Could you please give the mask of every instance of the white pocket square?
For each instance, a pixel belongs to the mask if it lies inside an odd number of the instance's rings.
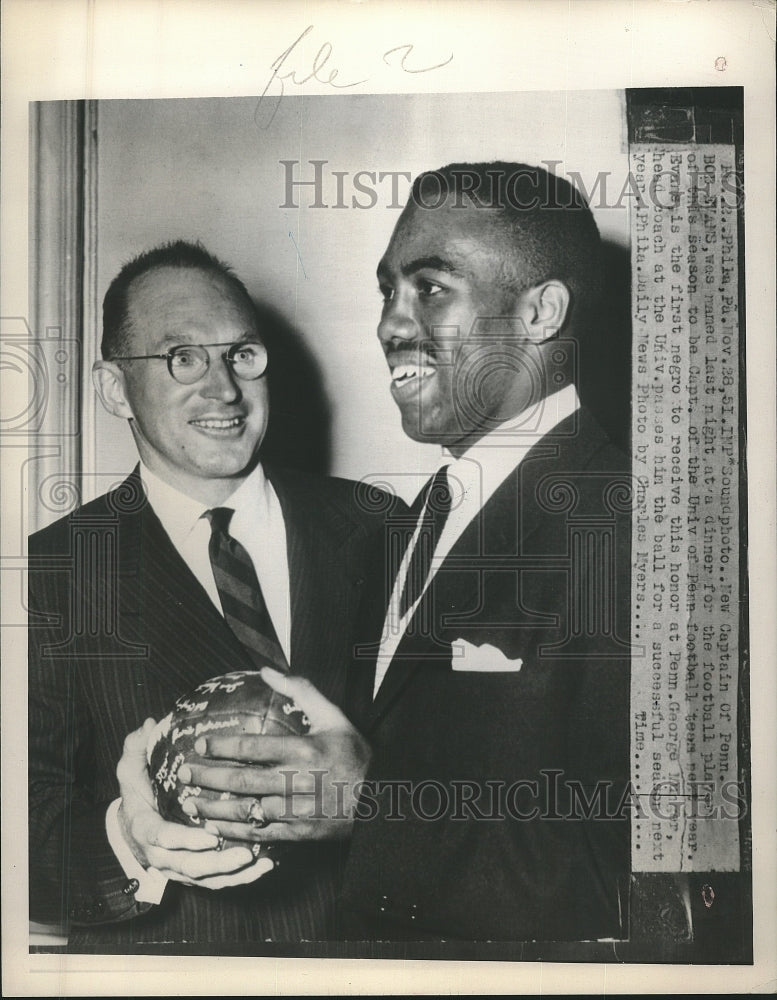
[[[489,672],[518,672],[522,666],[522,658],[511,660],[498,648],[487,643],[478,646],[461,639],[457,639],[452,642],[452,669],[456,671]]]

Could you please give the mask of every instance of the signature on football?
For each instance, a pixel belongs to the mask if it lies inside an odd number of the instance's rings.
[[[348,89],[370,81],[369,76],[358,79],[341,79],[339,68],[330,64],[333,52],[332,42],[326,41],[322,43],[311,62],[304,60],[299,47],[302,42],[314,29],[315,25],[310,25],[272,62],[270,76],[258,100],[255,115],[256,123],[266,128],[272,124],[283,96],[286,92],[286,84],[299,87],[312,80],[336,89]],[[453,61],[453,53],[441,61],[429,64],[415,53],[413,44],[405,43],[386,50],[382,55],[382,60],[385,65],[403,72],[413,74],[425,73],[442,68]],[[262,104],[269,95],[275,99],[271,105]]]

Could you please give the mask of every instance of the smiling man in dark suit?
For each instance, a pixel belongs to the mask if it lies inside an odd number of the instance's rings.
[[[377,782],[409,777],[402,823],[392,820],[388,795],[381,798],[378,818],[356,825],[343,897],[351,932],[372,937],[442,936],[478,940],[579,940],[621,936],[620,897],[628,878],[629,818],[617,814],[628,779],[629,465],[578,399],[575,380],[586,359],[586,331],[597,318],[602,266],[599,235],[589,209],[568,182],[523,164],[455,164],[419,178],[377,271],[385,304],[378,332],[392,376],[392,392],[408,436],[444,446],[440,475],[415,531],[429,530],[434,557],[428,570],[411,543],[394,585],[370,689],[369,665],[356,661],[351,716],[374,748],[369,776]]]
[[[384,304],[378,332],[391,373],[392,391],[407,435],[445,448],[439,471],[420,495],[406,533],[405,555],[385,580],[376,578],[365,599],[362,637],[350,678],[348,712],[373,749],[359,801],[341,901],[345,936],[378,940],[570,941],[621,937],[621,906],[629,869],[629,820],[619,807],[628,784],[630,489],[629,464],[580,402],[574,381],[587,356],[586,333],[597,321],[602,267],[599,234],[587,204],[568,183],[543,170],[516,163],[456,164],[418,177],[377,271]],[[192,782],[257,794],[270,824],[262,832],[224,822],[240,820],[237,803],[202,804],[202,814],[218,821],[220,829],[255,839],[326,835],[331,821],[322,816],[317,830],[302,799],[290,811],[278,773],[266,769],[192,768]],[[215,735],[206,740],[209,755],[278,762],[278,768],[305,768],[304,737],[287,747],[283,760],[262,737],[237,741]],[[286,688],[294,695],[300,686],[290,677]]]
[[[367,539],[379,524],[354,504],[353,484],[263,468],[258,455],[268,422],[267,354],[247,290],[230,269],[198,245],[178,241],[142,254],[124,267],[105,294],[102,360],[95,364],[94,383],[106,410],[130,423],[141,463],[124,483],[30,538],[29,727],[30,917],[69,926],[71,950],[131,951],[148,943],[186,943],[208,948],[331,937],[335,880],[342,853],[337,843],[301,845],[277,868],[245,847],[223,847],[217,832],[164,822],[155,809],[145,768],[145,744],[151,719],[166,715],[177,698],[214,674],[254,667],[256,654],[313,681],[331,705],[326,726],[358,756],[365,744],[335,705],[342,703]],[[240,622],[211,561],[217,531],[222,543],[241,547],[254,571],[251,616]]]

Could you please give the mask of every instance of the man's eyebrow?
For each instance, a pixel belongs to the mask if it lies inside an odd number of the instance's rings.
[[[223,346],[246,342],[254,342],[263,343],[261,336],[258,332],[248,329],[234,339],[224,341],[213,339],[213,335],[208,335],[204,333],[175,332],[166,334],[161,338],[157,344],[158,349],[165,350],[178,346]]]
[[[450,261],[435,255],[430,255],[413,259],[409,262],[402,265],[400,269],[403,276],[409,277],[421,270],[427,269],[440,271],[452,274],[459,274],[462,272]],[[388,268],[382,260],[378,265],[377,272],[378,279],[388,275]]]
[[[453,263],[435,255],[431,255],[414,259],[401,267],[403,275],[408,276],[412,275],[420,270],[427,269],[436,270],[454,274],[459,273],[459,269],[454,266]]]
[[[157,343],[157,347],[160,349],[165,349],[180,345],[185,346],[194,342],[190,338],[187,342],[187,337],[179,332],[165,334]]]

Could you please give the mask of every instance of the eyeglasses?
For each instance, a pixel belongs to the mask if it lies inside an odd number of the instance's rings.
[[[263,344],[257,342],[247,341],[232,344],[182,345],[172,347],[166,353],[141,356],[119,356],[109,359],[115,361],[127,361],[157,359],[166,360],[169,373],[179,383],[189,385],[201,380],[210,366],[211,360],[207,348],[229,347],[221,356],[236,377],[242,380],[256,380],[266,371],[268,361],[267,352]]]

